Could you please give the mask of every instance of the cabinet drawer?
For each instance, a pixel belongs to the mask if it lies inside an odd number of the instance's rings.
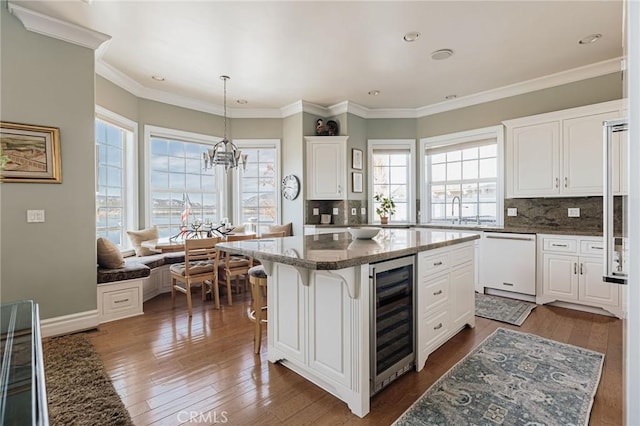
[[[449,299],[449,294],[450,290],[449,285],[449,273],[432,279],[428,279],[423,282],[424,297],[422,298],[423,302],[424,312],[425,315],[430,315],[433,310],[439,306],[447,303]]]
[[[129,280],[129,281],[98,285],[98,298],[99,320],[100,323],[142,314],[143,280]]]
[[[596,255],[601,256],[604,252],[604,245],[603,241],[592,240],[582,240],[580,243],[580,253],[586,255]]]
[[[551,251],[569,253],[577,253],[577,241],[574,239],[561,238],[545,237],[543,240],[543,249],[546,251]]]
[[[423,274],[426,276],[435,274],[442,271],[446,271],[448,269],[450,260],[449,259],[449,253],[444,252],[438,254],[427,256],[423,255],[420,261],[424,267]]]
[[[436,313],[425,318],[425,334],[426,338],[423,350],[430,352],[438,346],[448,334],[450,327],[450,321],[448,309],[444,308]]]
[[[454,267],[473,260],[474,254],[474,245],[469,245],[464,247],[457,249],[451,251],[450,256],[450,263],[452,267]]]

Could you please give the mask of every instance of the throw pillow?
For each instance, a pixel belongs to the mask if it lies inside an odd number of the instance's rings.
[[[157,227],[153,226],[139,231],[127,231],[128,236],[133,246],[137,256],[145,256],[157,254],[153,251],[145,247],[141,246],[142,242],[157,239],[159,235]]]
[[[111,269],[120,268],[125,265],[124,259],[118,247],[110,241],[101,237],[97,239],[97,259],[98,265],[102,268]]]
[[[283,225],[270,225],[269,228],[269,232],[284,232],[284,236],[286,237],[288,236],[292,236],[292,224],[291,222]]]

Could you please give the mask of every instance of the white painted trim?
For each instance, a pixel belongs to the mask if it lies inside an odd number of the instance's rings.
[[[276,152],[275,178],[276,186],[276,203],[277,215],[276,219],[277,223],[282,223],[282,209],[281,182],[282,159],[281,148],[281,141],[278,139],[234,139],[232,142],[239,148],[275,148]],[[240,203],[241,195],[239,179],[239,174],[236,173],[233,178],[232,186],[233,198],[233,224],[242,225],[240,221]]]
[[[98,49],[101,45],[111,39],[110,35],[99,32],[42,14],[9,2],[8,9],[12,14],[18,18],[27,30],[94,50]]]
[[[416,147],[416,139],[369,139],[367,142],[367,154],[369,173],[369,177],[367,186],[368,194],[371,194],[368,198],[368,219],[369,223],[374,223],[377,219],[373,206],[373,178],[372,174],[373,160],[373,151],[376,149],[389,149],[408,150],[410,158],[409,165],[409,178],[408,182],[409,186],[409,212],[409,222],[412,223],[415,221],[416,213],[416,167],[415,163],[416,155],[415,151]],[[392,224],[391,220],[389,223]]]
[[[72,333],[95,328],[99,325],[98,314],[98,309],[94,310],[76,313],[52,318],[46,319],[41,321],[41,331],[42,337],[49,337]]]
[[[505,188],[504,175],[505,171],[504,150],[504,125],[493,126],[420,139],[420,149],[418,157],[419,165],[419,173],[421,185],[420,216],[420,223],[429,223],[429,216],[428,212],[430,204],[428,202],[431,195],[427,193],[426,174],[426,168],[424,158],[424,153],[427,147],[434,147],[451,145],[484,139],[495,138],[497,143],[497,160],[498,164],[497,177],[497,208],[496,226],[501,227],[504,223],[504,198]]]
[[[348,113],[367,119],[404,118],[420,118],[448,111],[557,86],[616,72],[621,70],[621,57],[608,60],[490,90],[419,108],[369,108],[347,100],[327,107],[321,106],[304,100],[300,100],[280,108],[228,109],[227,116],[233,118],[285,118],[303,112],[323,117],[327,117]],[[210,104],[204,101],[169,93],[144,86],[107,63],[98,57],[96,61],[96,73],[138,97],[223,116],[223,107]]]

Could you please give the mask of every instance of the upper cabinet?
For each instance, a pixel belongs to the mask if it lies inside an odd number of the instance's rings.
[[[622,117],[623,102],[620,100],[512,120],[504,122],[506,130],[506,182],[507,198],[528,197],[579,196],[593,196],[602,195],[603,169],[603,139],[602,122],[608,120]],[[622,156],[621,150],[618,150],[618,157]],[[616,192],[622,191],[619,184]]]
[[[306,145],[306,165],[307,199],[312,200],[343,200],[347,198],[347,142],[348,136],[309,136],[305,137]]]

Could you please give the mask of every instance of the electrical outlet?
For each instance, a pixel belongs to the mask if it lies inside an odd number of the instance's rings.
[[[568,208],[568,217],[580,217],[580,208]]]
[[[45,211],[43,210],[27,210],[27,221],[28,223],[32,223],[45,222]]]
[[[362,216],[366,215],[366,209],[365,207],[361,207],[360,211],[361,215],[364,215]]]
[[[339,208],[333,208],[333,215],[338,215],[339,213]]]
[[[513,217],[517,216],[517,208],[508,208],[507,211],[507,216]]]
[[[351,215],[354,216],[357,214],[357,209],[355,208],[351,208]]]
[[[319,208],[313,208],[313,215],[315,216],[319,215]]]

